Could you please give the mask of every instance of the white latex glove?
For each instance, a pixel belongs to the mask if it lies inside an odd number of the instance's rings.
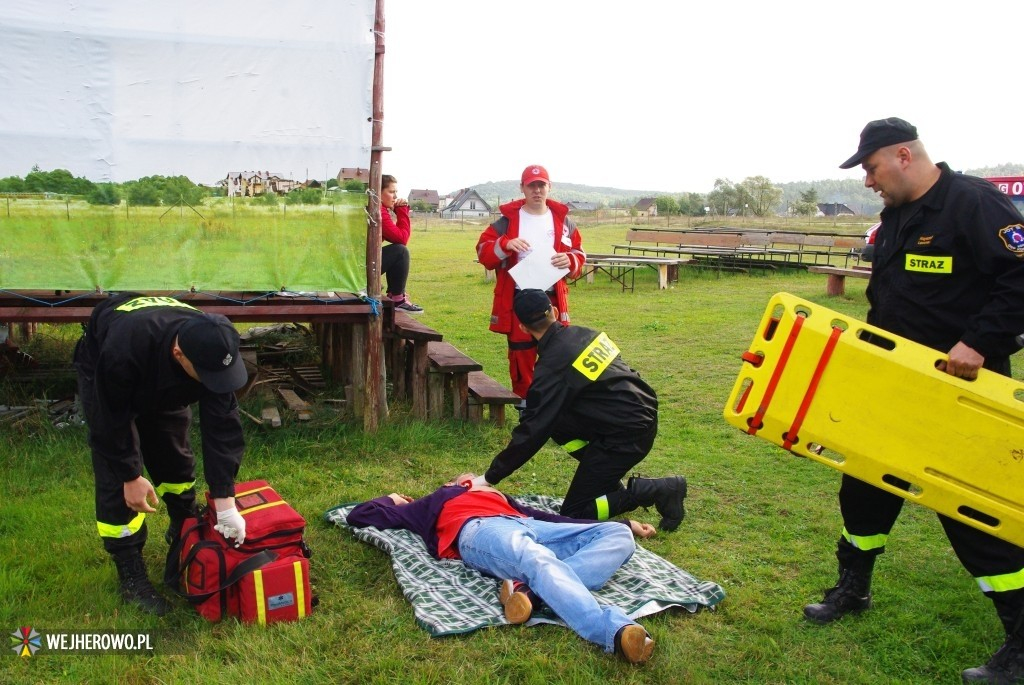
[[[471,484],[473,486],[490,486],[491,484],[487,482],[483,475],[479,475],[472,479]]]
[[[226,509],[217,511],[217,523],[213,528],[227,539],[234,539],[236,549],[243,543],[245,538],[246,526],[244,518],[240,515],[235,507],[232,506]]]

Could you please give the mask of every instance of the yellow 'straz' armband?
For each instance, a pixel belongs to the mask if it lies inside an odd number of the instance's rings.
[[[573,363],[573,367],[590,380],[594,382],[621,352],[616,345],[603,331],[579,356]]]

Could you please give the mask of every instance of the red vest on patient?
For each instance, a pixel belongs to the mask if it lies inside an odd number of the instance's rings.
[[[513,508],[502,494],[495,491],[479,490],[471,490],[446,502],[437,521],[438,547],[440,558],[460,559],[456,543],[458,535],[465,523],[472,518],[499,516],[524,517],[522,513]]]

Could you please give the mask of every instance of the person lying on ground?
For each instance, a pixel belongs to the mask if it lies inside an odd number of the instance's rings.
[[[468,566],[501,581],[499,596],[509,623],[524,624],[543,602],[578,635],[635,664],[650,660],[656,643],[642,626],[628,617],[619,606],[599,604],[591,592],[602,587],[635,551],[634,535],[646,539],[656,534],[654,526],[630,520],[604,521],[573,519],[524,506],[491,486],[474,484],[474,474],[465,473],[423,498],[415,499],[396,492],[356,505],[346,518],[353,527],[373,526],[380,529],[406,529],[422,537],[430,554],[439,559],[460,559]]]

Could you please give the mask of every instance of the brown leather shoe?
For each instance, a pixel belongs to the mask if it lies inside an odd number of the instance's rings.
[[[647,662],[653,654],[655,642],[640,624],[631,624],[623,627],[615,634],[615,651],[631,664],[641,664]]]
[[[515,625],[524,623],[530,619],[533,609],[533,604],[529,596],[529,589],[523,582],[507,579],[502,582],[499,594],[499,599],[504,608],[505,616],[510,623]]]

